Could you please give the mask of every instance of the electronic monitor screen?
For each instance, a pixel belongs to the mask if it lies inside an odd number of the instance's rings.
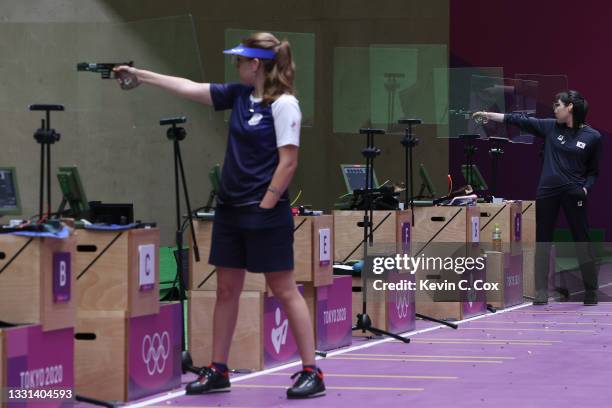
[[[477,166],[475,165],[471,165],[469,175],[468,174],[468,165],[464,164],[461,167],[461,171],[467,184],[471,185],[475,191],[483,191],[488,190],[488,186],[485,181]]]
[[[65,167],[60,167],[58,170],[57,176],[64,200],[69,206],[73,217],[78,218],[87,218],[89,206],[81,181],[78,171],[77,166],[67,166]]]
[[[16,175],[16,169],[13,167],[0,167],[0,215],[4,215],[21,214],[21,208]]]
[[[366,166],[357,164],[341,164],[341,168],[342,172],[348,192],[349,193],[353,193],[354,190],[359,189],[365,189],[366,171]],[[377,188],[379,187],[375,171],[373,173],[373,188]]]

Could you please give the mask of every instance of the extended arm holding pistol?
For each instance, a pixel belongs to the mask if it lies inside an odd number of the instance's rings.
[[[100,73],[102,79],[118,79],[122,89],[130,89],[139,85],[139,82],[136,76],[125,71],[119,71],[119,72],[112,70],[116,67],[121,66],[133,66],[133,61],[128,62],[112,63],[91,63],[83,62],[77,64],[77,71],[85,71],[97,73]]]

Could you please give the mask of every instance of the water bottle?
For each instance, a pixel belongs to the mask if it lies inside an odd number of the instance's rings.
[[[502,247],[501,230],[499,224],[496,223],[492,233],[492,247],[493,251],[503,252],[502,251]]]

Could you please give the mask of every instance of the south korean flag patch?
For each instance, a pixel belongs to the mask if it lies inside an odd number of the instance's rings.
[[[586,145],[584,142],[580,142],[579,140],[576,144],[577,147],[583,149],[585,149]]]

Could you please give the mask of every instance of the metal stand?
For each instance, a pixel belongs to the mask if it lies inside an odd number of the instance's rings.
[[[465,140],[464,151],[466,158],[466,184],[472,185],[473,181],[472,172],[473,157],[475,153],[478,149],[472,144],[473,140],[480,138],[480,134],[460,134],[459,138]]]
[[[494,198],[497,194],[498,163],[502,156],[503,156],[504,152],[500,145],[502,141],[507,142],[507,139],[495,138],[491,138],[496,144],[488,150],[491,157],[492,167],[492,177],[491,194]]]
[[[64,105],[46,104],[34,104],[29,107],[29,111],[45,111],[45,119],[41,119],[41,127],[34,134],[34,139],[41,145],[40,168],[39,212],[39,223],[52,214],[51,209],[51,145],[60,140],[60,134],[50,127],[50,111],[64,111]],[[43,209],[44,197],[44,191],[45,177],[47,186],[47,210],[46,217]],[[45,175],[46,168],[46,177]]]
[[[419,142],[412,130],[412,125],[417,125],[422,123],[422,119],[401,119],[397,121],[400,124],[408,124],[408,127],[405,131],[405,135],[401,142],[402,146],[404,146],[405,154],[405,181],[406,185],[405,198],[405,203],[408,203],[409,198],[410,203],[412,222],[411,224],[413,228],[415,224],[414,217],[414,198],[412,162],[413,162],[413,151]],[[448,326],[454,329],[458,329],[457,325],[449,322],[431,317],[423,314],[415,313],[416,317]]]
[[[410,205],[412,221],[410,225],[414,226],[414,201],[413,170],[413,149],[419,144],[419,139],[415,137],[415,135],[412,130],[412,125],[417,125],[422,123],[422,119],[401,119],[397,121],[400,124],[408,124],[408,127],[405,131],[405,135],[401,142],[405,152],[405,184],[406,188],[405,193],[405,205],[408,204],[408,200],[410,200]]]
[[[177,272],[179,287],[179,299],[181,306],[181,313],[182,319],[184,319],[185,305],[185,294],[186,290],[183,278],[183,235],[185,227],[181,219],[180,195],[180,184],[182,184],[187,210],[187,220],[191,231],[193,243],[193,248],[196,262],[200,261],[199,251],[193,226],[192,212],[189,197],[184,170],[179,142],[185,139],[186,135],[185,129],[175,125],[184,123],[188,120],[185,116],[179,117],[161,119],[159,123],[161,126],[172,125],[167,131],[167,138],[173,142],[174,163],[176,224],[177,228],[175,238],[177,249]],[[193,366],[193,362],[190,354],[187,350],[184,329],[184,320],[181,331],[182,347],[182,373],[191,372],[199,375],[200,368]]]
[[[86,403],[94,405],[103,406],[109,408],[114,408],[122,404],[120,404],[99,400],[92,398],[80,395],[75,395],[75,400],[77,401]]]
[[[363,228],[364,264],[368,254],[368,246],[373,246],[373,224],[372,220],[373,216],[372,195],[373,191],[373,168],[374,158],[380,155],[380,150],[374,146],[374,134],[385,134],[385,131],[381,129],[364,128],[359,131],[360,134],[366,134],[367,141],[366,146],[362,151],[362,155],[366,158],[366,175],[365,186],[363,191],[364,207],[364,211],[363,222],[358,223],[358,226]],[[364,333],[367,331],[375,335],[385,335],[408,344],[411,340],[397,335],[380,329],[373,326],[370,318],[367,313],[366,286],[366,275],[365,267],[362,271],[362,313],[357,314],[357,321],[352,330],[360,330]]]

